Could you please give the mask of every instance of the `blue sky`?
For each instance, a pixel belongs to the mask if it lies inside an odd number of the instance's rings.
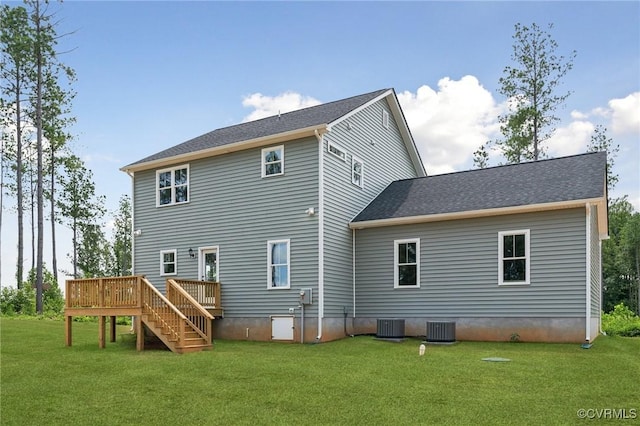
[[[75,32],[61,40],[62,60],[77,72],[73,147],[93,172],[98,192],[107,196],[107,208],[114,210],[121,195],[130,191],[130,178],[118,168],[158,151],[214,129],[266,115],[385,88],[395,88],[429,175],[472,168],[472,152],[483,142],[497,136],[497,118],[506,101],[498,93],[498,80],[512,53],[514,23],[554,25],[552,32],[562,54],[578,51],[573,70],[563,79],[562,90],[573,91],[563,108],[555,112],[561,118],[556,135],[547,145],[551,156],[584,153],[595,124],[602,124],[621,149],[615,171],[621,178],[613,196],[625,195],[640,209],[640,2],[89,2],[67,1],[50,6],[62,20],[58,33]],[[2,233],[2,285],[11,284],[15,270],[16,219],[6,210]],[[70,251],[69,234],[60,229],[62,268],[70,269],[65,254]]]

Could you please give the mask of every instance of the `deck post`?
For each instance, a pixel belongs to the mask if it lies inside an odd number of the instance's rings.
[[[116,340],[116,316],[110,316],[110,342],[115,342]]]
[[[105,318],[107,318],[103,315],[99,315],[99,347],[101,348],[105,348]]]
[[[136,343],[136,347],[137,351],[143,351],[144,349],[144,329],[141,315],[136,317],[135,317],[134,321],[135,323],[136,337],[137,335]]]
[[[65,340],[66,346],[72,346],[72,317],[70,316],[65,316]]]

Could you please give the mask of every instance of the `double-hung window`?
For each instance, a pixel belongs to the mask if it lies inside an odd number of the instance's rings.
[[[290,240],[278,240],[268,241],[267,244],[268,287],[269,289],[276,288],[290,288]]]
[[[364,166],[363,162],[356,157],[352,156],[352,183],[362,188],[364,184]]]
[[[174,250],[165,250],[160,252],[160,276],[171,275],[177,275],[177,252],[174,248]]]
[[[420,287],[420,239],[407,239],[405,240],[398,240],[394,241],[394,288]]]
[[[162,206],[186,203],[189,201],[189,165],[180,166],[156,171],[157,202],[157,206]]]
[[[266,148],[262,149],[262,177],[268,177],[273,176],[280,175],[284,174],[284,145],[279,146]]]
[[[522,230],[499,232],[498,237],[498,255],[499,259],[498,270],[499,285],[520,284],[530,284],[530,231],[528,230]]]

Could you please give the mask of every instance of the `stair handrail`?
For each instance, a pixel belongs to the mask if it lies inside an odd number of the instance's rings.
[[[174,314],[184,323],[189,319],[158,290],[144,277],[140,277],[141,282],[145,284],[147,288],[149,288],[153,294],[159,298],[170,310]],[[180,325],[180,330],[174,330],[174,328],[163,320],[163,322],[170,330],[173,335],[180,341],[181,341],[184,336],[184,326]],[[145,303],[143,287],[141,284],[140,289],[142,294],[140,298],[142,307],[142,314],[153,311],[145,308]],[[155,317],[161,319],[155,312],[151,312]]]
[[[173,279],[168,279],[166,283],[171,283],[172,287],[182,294],[191,303],[206,317],[210,319],[214,319],[213,315],[212,315],[192,296]]]
[[[214,318],[204,307],[173,279],[167,279],[166,282],[167,293],[169,301],[173,304],[171,300],[171,292],[175,291],[183,297],[200,315],[207,320],[203,322],[205,330],[203,330],[199,325],[192,322],[189,318],[185,316],[186,320],[202,338],[206,340],[209,345],[212,341],[212,326],[211,322]]]

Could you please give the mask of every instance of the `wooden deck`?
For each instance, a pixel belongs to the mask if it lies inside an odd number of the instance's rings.
[[[72,325],[74,316],[97,316],[99,320],[99,347],[105,348],[105,329],[106,317],[110,317],[110,341],[115,341],[115,321],[117,316],[135,316],[134,328],[137,335],[136,346],[139,351],[144,349],[144,325],[153,332],[172,351],[180,353],[197,351],[212,348],[212,320],[216,317],[222,318],[223,311],[220,305],[220,283],[173,279],[166,280],[167,296],[163,295],[148,281],[142,276],[114,277],[70,280],[66,281],[65,306],[65,341],[67,346],[72,346]]]

